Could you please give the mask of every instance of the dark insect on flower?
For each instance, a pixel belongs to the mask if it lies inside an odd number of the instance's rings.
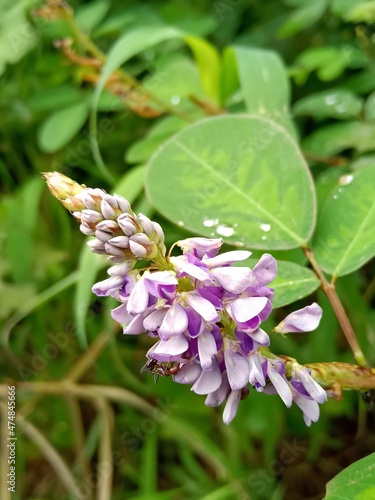
[[[147,372],[154,375],[155,383],[158,381],[159,376],[165,377],[179,373],[181,367],[179,363],[175,364],[168,363],[164,364],[154,359],[149,359],[141,370],[141,373]]]

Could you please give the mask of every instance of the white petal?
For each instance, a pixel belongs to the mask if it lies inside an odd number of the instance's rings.
[[[149,296],[148,292],[143,279],[141,278],[135,285],[129,297],[128,304],[128,311],[132,314],[137,314],[143,312],[147,307]]]
[[[219,321],[220,317],[212,303],[202,297],[191,293],[187,293],[185,297],[186,303],[199,314],[203,317],[203,319],[209,322],[214,322]]]
[[[215,359],[213,359],[211,370],[202,370],[201,374],[197,380],[192,387],[191,390],[200,395],[207,394],[216,391],[220,387],[222,379],[221,372],[219,367]]]
[[[223,253],[212,258],[203,258],[202,261],[211,269],[219,267],[241,261],[245,260],[251,256],[252,252],[247,251],[243,250],[236,251],[232,251]]]
[[[217,353],[217,348],[215,340],[212,334],[208,330],[204,330],[198,337],[198,349],[199,357],[201,365],[204,370],[210,369],[212,365],[212,359]]]
[[[222,267],[224,268],[214,269],[212,273],[216,282],[220,285],[226,290],[232,293],[239,294],[243,292],[249,285],[250,287],[251,272],[250,268],[242,267]]]
[[[241,391],[232,391],[229,396],[223,414],[223,422],[228,425],[234,418],[236,415],[238,408],[239,403],[241,396]]]
[[[160,337],[164,340],[172,336],[178,335],[183,333],[187,329],[188,323],[188,318],[187,314],[181,305],[177,304],[173,304],[168,310],[160,327],[159,332]]]

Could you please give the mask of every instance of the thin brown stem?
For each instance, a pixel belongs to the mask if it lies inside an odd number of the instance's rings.
[[[320,266],[316,261],[312,250],[307,247],[302,247],[303,252],[311,264],[313,269],[320,280],[322,289],[327,296],[337,317],[344,334],[353,352],[356,362],[361,366],[365,367],[367,364],[364,356],[359,346],[355,333],[337,294],[333,283],[328,282]]]
[[[134,78],[123,70],[119,69],[118,72],[120,74],[121,80],[128,84],[145,97],[159,106],[165,111],[176,116],[178,116],[184,120],[191,123],[195,121],[191,116],[175,108],[149,91],[140,83]],[[74,19],[73,11],[70,7],[65,10],[65,19],[68,23],[77,41],[84,47],[86,51],[93,55],[97,59],[104,64],[106,60],[106,56],[84,32],[83,32]]]
[[[101,397],[96,400],[96,405],[101,416],[101,427],[102,431],[99,446],[98,459],[99,457],[98,470],[97,500],[106,500],[112,497],[113,466],[112,453],[112,431],[114,418],[113,409],[109,404],[105,397]]]

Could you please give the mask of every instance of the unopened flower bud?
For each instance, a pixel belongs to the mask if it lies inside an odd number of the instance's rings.
[[[121,229],[117,223],[117,222],[110,220],[104,220],[97,224],[96,229],[102,231],[106,232],[112,235],[121,233]]]
[[[83,190],[85,186],[81,185],[64,175],[58,172],[46,172],[42,174],[47,183],[48,187],[53,195],[55,197],[64,204],[63,202],[68,198],[74,196],[78,194]]]
[[[91,236],[94,235],[94,231],[90,228],[82,224],[80,226],[80,230],[83,234],[87,236]]]
[[[153,228],[161,240],[164,240],[164,235],[163,231],[159,223],[152,221]]]
[[[122,248],[119,248],[113,245],[109,242],[106,242],[105,245],[105,249],[108,254],[116,256],[120,256],[124,255],[124,252]]]
[[[125,234],[125,235],[130,236],[136,231],[136,227],[134,223],[134,220],[128,215],[130,214],[124,214],[119,217],[118,217],[117,221],[119,225]]]
[[[114,238],[112,238],[109,242],[109,243],[117,247],[122,248],[129,248],[129,238],[126,236],[118,236]]]
[[[87,209],[83,210],[82,211],[82,222],[95,223],[99,222],[103,220],[103,217],[101,213],[93,210]]]
[[[114,219],[116,218],[116,214],[115,210],[106,200],[102,200],[101,205],[101,211],[105,219]]]
[[[125,213],[129,213],[130,207],[130,203],[124,197],[120,195],[115,194],[113,195],[116,200],[121,211],[121,212]]]
[[[153,227],[152,221],[145,215],[141,213],[138,215],[138,219],[143,228],[144,232],[148,235],[150,236],[152,233],[154,228]]]
[[[96,239],[91,241],[90,241],[87,243],[90,247],[92,252],[95,253],[101,254],[105,254],[107,253],[105,248],[104,243]]]
[[[150,241],[146,234],[142,233],[138,233],[130,237],[129,242],[129,246],[134,255],[139,258],[147,258],[151,259],[155,257],[158,253],[158,248],[154,242]]]
[[[131,269],[132,265],[129,261],[125,261],[125,262],[117,264],[109,268],[107,272],[110,276],[123,276],[128,273],[129,270]]]
[[[108,232],[99,230],[97,229],[95,233],[96,238],[101,241],[105,243],[106,242],[113,238],[113,234]]]

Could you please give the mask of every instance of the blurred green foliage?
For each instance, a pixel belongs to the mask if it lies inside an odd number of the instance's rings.
[[[356,393],[347,393],[340,402],[330,400],[322,407],[320,421],[307,429],[297,408],[286,410],[280,400],[255,393],[241,403],[236,419],[229,427],[223,426],[219,410],[205,407],[202,398],[164,377],[155,385],[152,377],[140,372],[151,338],[118,336],[109,313],[112,302],[95,298],[90,289],[95,281],[105,276],[104,261],[89,252],[71,216],[48,193],[39,172],[59,170],[79,182],[127,196],[135,208],[161,222],[169,245],[191,233],[157,214],[144,192],[145,164],[165,141],[187,126],[186,115],[195,120],[225,109],[232,113],[257,110],[264,91],[268,103],[279,119],[285,113],[286,127],[299,139],[314,176],[319,208],[326,224],[318,235],[316,245],[336,228],[326,201],[342,175],[359,171],[366,189],[375,165],[375,50],[374,43],[375,19],[374,2],[357,0],[235,0],[150,2],[103,0],[72,2],[78,27],[114,62],[109,74],[121,65],[127,75],[141,83],[147,94],[146,102],[129,82],[122,82],[115,97],[106,88],[97,101],[95,135],[88,125],[95,89],[95,64],[86,66],[68,57],[55,41],[72,37],[72,52],[85,57],[85,45],[70,23],[31,14],[42,2],[0,0],[0,170],[2,198],[0,208],[0,319],[3,323],[0,365],[4,380],[60,381],[101,334],[110,334],[110,339],[79,382],[122,387],[163,410],[167,416],[159,419],[127,404],[116,402],[113,409],[113,459],[115,466],[111,499],[283,499],[322,499],[326,483],[344,467],[375,450],[373,405],[366,406]],[[96,471],[105,417],[87,400],[78,404],[65,396],[20,395],[16,409],[37,427],[58,451],[80,483],[84,477],[83,466],[86,462]],[[328,299],[318,290],[311,297],[274,311],[268,325],[272,327],[295,307],[317,300],[325,312],[318,330],[308,335],[273,338],[273,350],[295,356],[300,362],[353,361]],[[349,274],[338,280],[337,289],[368,361],[375,363],[374,263],[370,261],[360,269],[346,260],[342,265]],[[51,464],[30,440],[18,432],[16,499],[70,499]],[[300,249],[270,252],[287,263],[284,282],[294,264],[307,264]],[[259,72],[270,62],[270,85],[249,102],[247,89],[257,91]],[[255,48],[251,60],[242,60],[246,48]],[[298,289],[293,300],[316,289],[315,284],[305,292]],[[128,43],[132,30],[139,30],[132,48]],[[98,491],[94,485],[83,498],[94,498]],[[171,36],[154,37],[163,28],[170,30]],[[341,200],[344,213],[353,200]],[[290,123],[289,101],[296,127]],[[313,281],[308,269],[303,269],[307,279]],[[287,67],[288,80],[284,80],[283,65]],[[290,302],[280,297],[279,306]],[[361,264],[373,256],[371,250]],[[324,267],[333,272],[334,264]]]

